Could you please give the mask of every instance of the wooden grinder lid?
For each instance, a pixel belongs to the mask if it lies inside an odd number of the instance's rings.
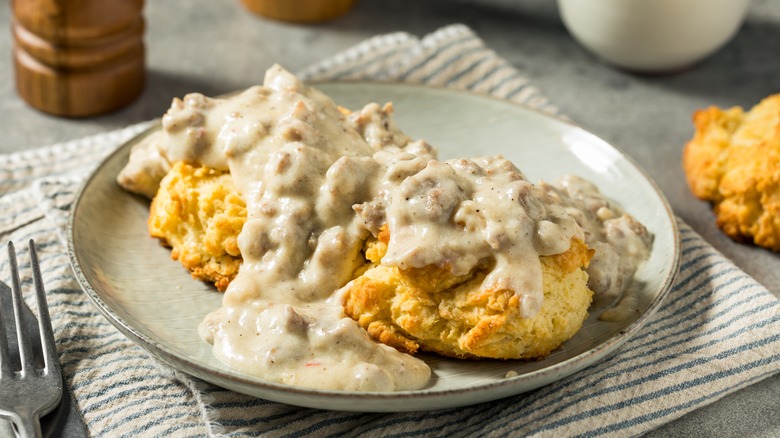
[[[256,14],[272,19],[284,21],[309,23],[330,20],[346,13],[354,6],[357,0],[240,0],[246,9]]]

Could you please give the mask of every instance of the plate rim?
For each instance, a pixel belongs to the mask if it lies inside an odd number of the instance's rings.
[[[215,369],[177,354],[168,347],[146,336],[121,317],[105,302],[84,273],[79,262],[74,235],[77,211],[82,202],[84,193],[103,168],[119,154],[129,153],[127,148],[161,128],[160,119],[153,119],[147,128],[125,141],[103,159],[80,185],[69,211],[66,235],[69,262],[79,285],[104,317],[122,333],[134,342],[163,361],[187,374],[248,395],[266,398],[254,392],[248,392],[208,379],[204,375],[216,377],[267,392],[279,392],[287,396],[311,396],[313,402],[334,397],[357,401],[373,401],[377,402],[416,399],[445,399],[454,395],[463,395],[469,393],[489,393],[496,389],[516,386],[554,374],[561,368],[567,368],[568,372],[562,378],[573,374],[615,352],[624,342],[637,333],[656,312],[668,294],[678,273],[681,259],[681,246],[679,228],[673,211],[667,199],[653,178],[627,154],[615,145],[567,118],[519,103],[493,96],[439,86],[383,81],[312,81],[306,83],[316,87],[360,85],[365,86],[395,88],[424,89],[440,93],[465,95],[471,98],[486,99],[533,113],[584,132],[600,140],[600,147],[612,148],[649,184],[664,207],[664,217],[671,227],[673,256],[669,267],[670,273],[665,279],[653,301],[641,315],[615,335],[596,346],[575,356],[543,368],[501,380],[479,385],[457,388],[433,390],[429,388],[390,392],[328,390],[300,387],[268,381],[241,373]],[[496,397],[487,396],[473,402],[444,404],[426,408],[415,405],[407,409],[386,410],[376,406],[361,406],[354,409],[322,406],[318,403],[285,403],[314,408],[366,412],[395,412],[428,409],[436,409],[474,404],[518,394],[547,385],[560,379],[554,378],[529,388]]]

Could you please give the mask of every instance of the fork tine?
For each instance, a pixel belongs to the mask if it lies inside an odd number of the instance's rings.
[[[0,307],[0,377],[4,376],[11,373],[10,362],[10,353],[8,343],[8,339],[6,331],[6,327],[3,313],[1,305]],[[0,301],[2,298],[0,295]]]
[[[21,367],[21,372],[25,374],[33,370],[33,357],[28,334],[24,328],[22,308],[23,304],[18,267],[15,249],[13,243],[9,241],[8,246],[8,251],[10,266],[11,267],[12,293],[15,321],[17,329],[17,336]]]
[[[44,356],[46,370],[50,372],[59,372],[60,366],[58,361],[56,348],[47,301],[40,270],[37,254],[35,248],[35,242],[31,239],[28,244],[29,248],[29,253],[35,289],[36,303],[38,315],[39,329],[41,337],[41,345]]]

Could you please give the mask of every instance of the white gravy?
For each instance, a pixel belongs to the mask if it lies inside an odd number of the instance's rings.
[[[521,297],[523,317],[536,315],[543,300],[539,256],[566,252],[573,237],[582,239],[597,252],[589,269],[590,287],[606,300],[618,297],[639,263],[647,257],[652,238],[642,225],[622,213],[591,184],[571,176],[554,185],[532,185],[512,163],[499,157],[437,161],[434,149],[422,140],[413,141],[397,128],[391,117],[392,107],[371,104],[346,117],[328,97],[303,83],[277,65],[267,71],[264,84],[227,99],[212,99],[196,93],[175,100],[163,120],[163,130],[139,145],[118,180],[125,188],[152,195],[171,163],[181,160],[229,171],[247,205],[247,220],[238,239],[244,263],[224,294],[222,306],[207,316],[198,329],[219,360],[240,371],[280,383],[316,388],[363,391],[411,390],[426,386],[431,371],[423,361],[371,340],[364,330],[342,312],[341,293],[362,261],[360,250],[365,240],[387,223],[391,237],[383,264],[402,268],[438,265],[460,275],[488,262],[495,264],[481,287],[511,289]]]
[[[615,304],[622,296],[638,265],[649,257],[653,238],[646,228],[603,195],[594,184],[580,177],[569,175],[561,178],[554,186],[543,182],[538,185],[561,203],[584,231],[585,243],[596,251],[587,269],[589,277],[588,282],[589,288],[594,291],[594,305],[603,307]]]

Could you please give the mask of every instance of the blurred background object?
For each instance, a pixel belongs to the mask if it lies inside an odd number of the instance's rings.
[[[265,17],[277,20],[295,22],[315,22],[324,21],[335,18],[344,14],[350,10],[354,5],[357,0],[240,0],[245,8],[254,13]]]
[[[13,54],[17,92],[28,104],[44,112],[60,116],[81,117],[103,114],[124,106],[137,98],[144,86],[144,21],[142,17],[143,0],[12,0],[13,15],[12,30],[14,41]]]
[[[735,35],[745,17],[750,0],[557,0],[562,20],[568,30],[580,44],[604,60],[619,67],[640,72],[669,72],[688,67],[710,55],[723,46]]]

